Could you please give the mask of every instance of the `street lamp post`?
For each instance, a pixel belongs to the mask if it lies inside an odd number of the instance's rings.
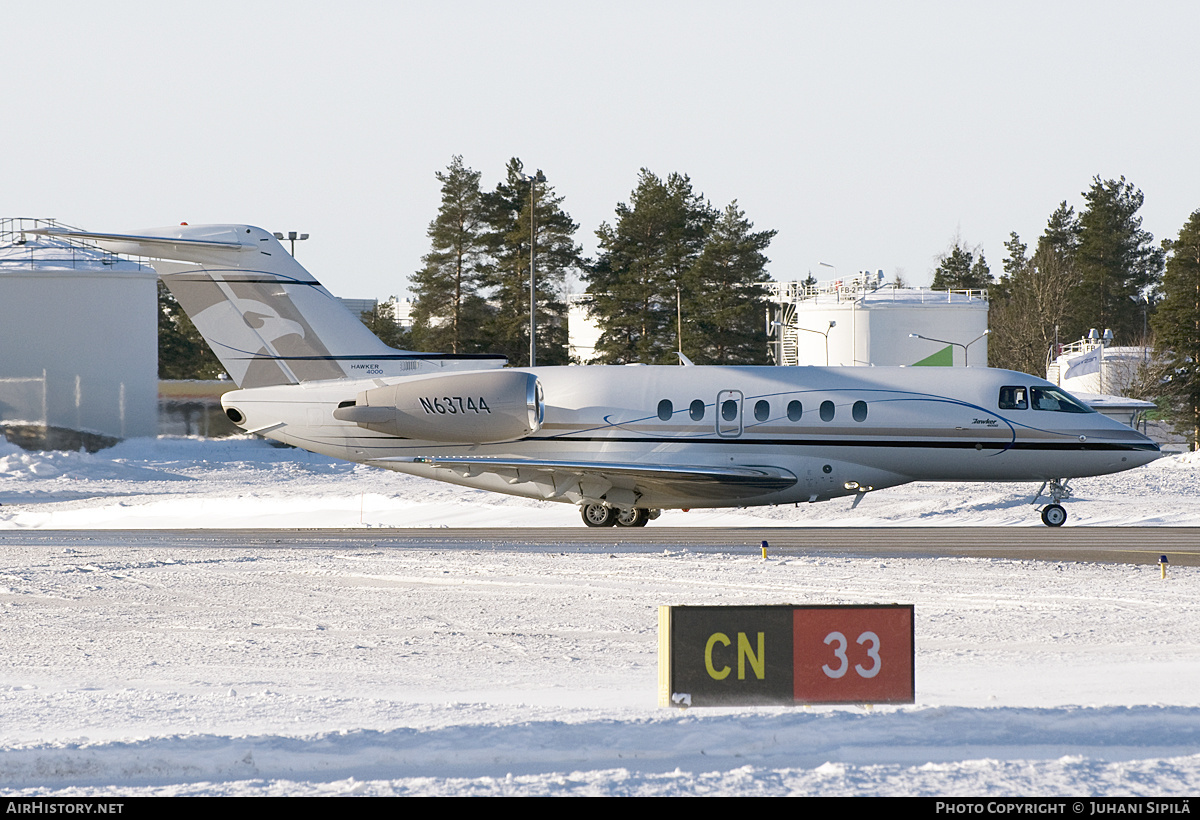
[[[783,366],[783,324],[778,321],[769,321],[767,330],[768,336],[775,335],[777,338],[777,352],[775,362],[776,366]]]
[[[676,291],[677,315],[677,352],[682,356],[682,324],[681,301],[681,287],[677,278],[675,285]]]
[[[1140,293],[1129,298],[1141,307],[1143,315],[1143,331],[1141,343],[1143,350],[1143,361],[1148,360],[1148,309],[1151,305],[1149,298],[1144,294]]]
[[[914,333],[909,334],[909,338],[916,338],[937,343],[950,345],[960,347],[964,350],[964,366],[969,366],[969,355],[968,348],[973,344],[990,334],[990,328],[982,334],[966,344],[943,340],[933,338]]]
[[[295,231],[290,231],[286,233],[280,232],[274,232],[273,235],[276,239],[281,241],[286,239],[290,241],[290,253],[294,258],[295,242],[299,240],[307,240],[310,234],[304,233],[299,233]]]
[[[536,183],[543,183],[547,180],[539,168],[534,176],[521,175],[521,180],[529,182],[531,205],[530,211],[531,231],[530,266],[530,322],[529,326],[530,346],[530,367],[536,367]]]
[[[836,320],[830,320],[827,329],[824,331],[810,329],[799,327],[794,327],[791,329],[807,332],[809,332],[824,336],[825,342],[826,366],[829,367],[829,344],[828,339],[829,333],[836,325]]]

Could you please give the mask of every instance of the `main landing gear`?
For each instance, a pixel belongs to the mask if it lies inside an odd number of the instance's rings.
[[[661,511],[642,508],[632,508],[624,510],[599,504],[587,504],[582,506],[581,513],[584,523],[590,527],[606,527],[610,526],[633,527],[643,527],[651,520],[658,517]]]
[[[1052,479],[1042,485],[1035,497],[1031,503],[1036,504],[1041,498],[1048,485],[1051,503],[1041,508],[1041,519],[1046,526],[1059,527],[1063,525],[1067,518],[1067,513],[1059,501],[1072,497],[1072,492],[1067,486],[1069,479]]]

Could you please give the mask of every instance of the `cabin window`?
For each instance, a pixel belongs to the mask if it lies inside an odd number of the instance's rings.
[[[852,416],[855,422],[862,422],[866,420],[868,412],[866,401],[855,401],[852,407]]]
[[[826,400],[820,406],[819,412],[821,420],[826,422],[833,421],[835,414],[835,406],[832,401]]]
[[[1095,411],[1079,402],[1067,393],[1055,387],[1035,387],[1030,388],[1030,400],[1034,409],[1058,412],[1077,413],[1090,413]]]
[[[722,403],[721,410],[722,418],[727,421],[733,421],[737,419],[738,412],[737,403],[734,399],[727,399]]]
[[[659,419],[665,421],[671,420],[673,413],[673,405],[671,401],[667,399],[663,399],[658,403],[657,414]]]
[[[1000,388],[998,406],[1000,410],[1021,410],[1028,409],[1028,405],[1027,392],[1025,386],[1004,386]]]
[[[796,422],[800,420],[802,416],[802,404],[800,401],[794,400],[789,402],[787,409],[787,416],[789,421]]]
[[[690,418],[694,421],[702,421],[705,414],[705,405],[702,400],[696,399],[691,402],[689,409]]]
[[[770,410],[769,402],[765,400],[760,400],[755,404],[754,411],[755,419],[760,422],[764,422],[769,418]]]

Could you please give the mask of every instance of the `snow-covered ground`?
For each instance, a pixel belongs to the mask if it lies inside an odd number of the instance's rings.
[[[578,510],[570,504],[532,501],[418,479],[247,438],[207,439],[167,437],[156,439],[131,439],[102,452],[26,452],[0,439],[0,529],[159,529],[218,528],[580,526]],[[668,511],[651,526],[743,527],[748,526],[1043,526],[1030,503],[1036,484],[960,484],[915,483],[870,494],[853,510],[849,499],[789,507],[718,510]],[[1071,481],[1076,498],[1066,502],[1070,526],[1200,526],[1200,454],[1192,453],[1162,459],[1148,467],[1111,476]]]
[[[284,535],[259,548],[89,546],[84,536],[26,547],[5,534],[13,530],[298,527],[582,526],[574,509],[433,484],[249,440],[132,440],[102,453],[27,453],[0,442],[0,789],[1,794],[665,794],[1190,795],[1200,790],[1200,570],[1176,566],[1163,581],[1157,567],[947,558],[761,557],[707,550],[423,547],[296,548]],[[661,604],[846,603],[897,601],[916,605],[917,704],[905,707],[671,710],[656,706],[656,607]],[[1041,525],[1027,503],[1035,486],[912,485],[872,494],[851,512],[848,500],[796,508],[667,514],[650,526],[865,525]],[[1200,460],[1182,455],[1118,476],[1076,481],[1069,525],[1200,525]]]

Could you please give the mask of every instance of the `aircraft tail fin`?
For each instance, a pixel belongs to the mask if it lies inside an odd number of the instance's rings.
[[[185,225],[144,231],[136,235],[45,229],[41,231],[84,238],[114,252],[150,257],[156,270],[222,363],[232,380],[241,388],[297,383],[315,380],[407,375],[450,367],[488,368],[504,365],[504,356],[467,357],[396,350],[385,345],[295,260],[271,233],[248,225]]]

